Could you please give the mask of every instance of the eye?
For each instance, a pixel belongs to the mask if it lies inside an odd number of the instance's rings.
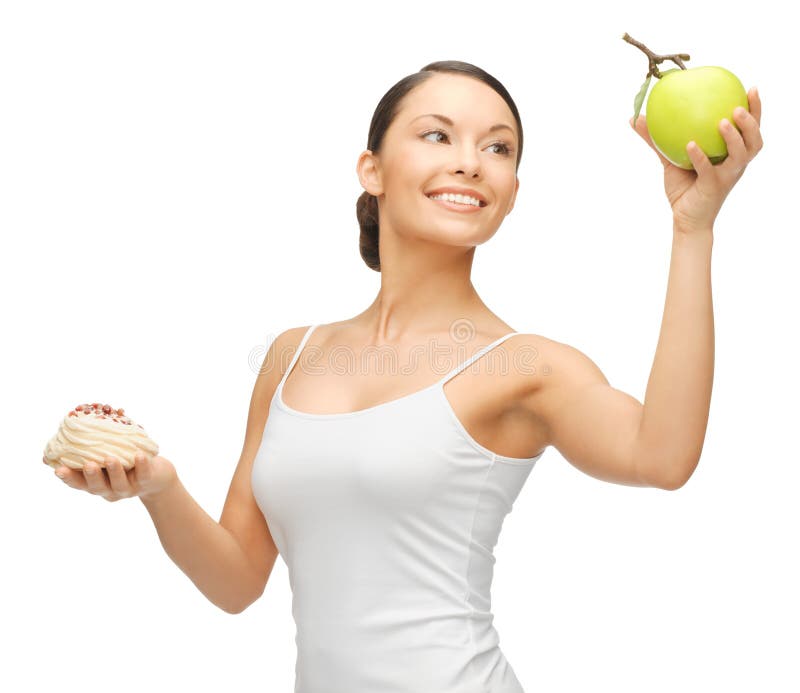
[[[440,134],[445,136],[446,138],[446,133],[443,132],[445,131],[439,130],[433,130],[425,133],[420,136],[424,139],[429,135],[436,134]]]
[[[498,141],[488,146],[493,147],[500,147],[502,150],[495,152],[504,156],[509,156],[514,150],[506,143],[502,141]],[[425,132],[420,136],[424,139],[430,135],[435,135],[439,134],[448,137],[445,131],[438,129]]]

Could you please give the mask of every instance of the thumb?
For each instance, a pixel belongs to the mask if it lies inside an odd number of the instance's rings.
[[[645,116],[639,115],[634,124],[633,118],[629,118],[629,122],[638,135],[640,136],[657,155],[663,166],[667,166],[671,163],[657,150],[653,143],[648,130]]]

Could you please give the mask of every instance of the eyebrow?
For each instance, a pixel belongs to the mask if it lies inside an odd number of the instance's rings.
[[[452,127],[454,123],[451,119],[441,114],[432,113],[430,114],[425,114],[418,116],[409,122],[413,122],[424,117],[432,117],[437,119]],[[515,133],[514,129],[508,125],[503,123],[499,123],[489,127],[489,132],[493,132],[502,129],[507,129],[514,133]]]

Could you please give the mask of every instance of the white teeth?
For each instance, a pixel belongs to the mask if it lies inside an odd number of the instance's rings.
[[[480,206],[481,204],[478,199],[468,196],[458,194],[446,193],[442,193],[444,194],[429,195],[429,199],[442,199],[463,204],[470,204],[474,206]]]

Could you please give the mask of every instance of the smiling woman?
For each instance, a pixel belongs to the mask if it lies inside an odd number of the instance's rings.
[[[229,613],[240,613],[262,595],[279,554],[288,567],[297,648],[295,693],[398,691],[522,693],[523,688],[501,649],[491,607],[496,545],[504,522],[533,468],[551,444],[584,473],[619,484],[676,489],[686,482],[699,457],[708,411],[713,350],[709,271],[710,239],[706,234],[677,233],[662,337],[644,404],[611,386],[599,368],[582,352],[539,335],[518,333],[485,306],[470,278],[476,247],[492,237],[515,205],[523,140],[520,116],[509,94],[499,82],[472,64],[435,62],[395,84],[379,102],[356,170],[364,192],[357,204],[362,259],[380,274],[380,289],[370,305],[359,314],[341,321],[286,329],[271,344],[253,389],[243,449],[218,524],[199,507],[176,477],[144,500],[167,553],[209,599]],[[129,497],[130,480],[113,468],[107,482],[90,474],[69,484],[111,499]],[[372,367],[374,350],[386,350],[391,361],[387,376],[381,362]],[[531,356],[542,355],[542,371],[529,367]],[[311,357],[314,369],[305,369],[300,356]],[[132,473],[153,476],[149,465]]]
[[[250,469],[250,492],[232,493],[226,508],[256,502],[268,524],[275,549],[287,562],[297,631],[296,693],[398,691],[522,693],[521,684],[501,649],[490,606],[494,551],[503,521],[547,444],[537,420],[521,411],[522,394],[536,383],[531,374],[509,373],[508,356],[526,350],[528,337],[515,332],[485,308],[468,279],[476,246],[492,237],[514,205],[522,147],[522,125],[514,100],[497,80],[468,62],[435,62],[395,84],[379,102],[371,122],[367,149],[358,158],[358,174],[365,191],[357,203],[362,259],[381,275],[381,291],[371,306],[353,319],[285,331],[274,342],[275,355],[288,347],[294,352],[288,367],[272,368],[253,401],[261,403],[246,445],[250,467],[242,467],[242,490]],[[333,354],[364,354],[383,346],[415,366],[401,369],[410,375],[338,374]],[[420,346],[442,341],[451,362],[441,374],[430,353],[419,362]],[[481,368],[496,358],[507,359],[499,378],[465,372],[473,362]],[[322,360],[314,378],[301,366],[300,355]]]
[[[485,128],[485,135],[489,136],[501,131],[509,139],[498,141],[496,137],[486,145],[491,155],[514,162],[514,175],[518,171],[523,149],[523,129],[518,109],[505,87],[494,77],[474,65],[459,61],[439,61],[427,65],[418,72],[406,76],[389,89],[378,104],[372,118],[367,139],[367,148],[373,155],[380,156],[386,133],[395,122],[409,94],[422,84],[440,74],[465,75],[483,82],[503,98],[515,120],[516,128],[505,122],[494,123]],[[367,266],[376,271],[381,272],[379,245],[380,230],[378,197],[365,190],[357,200],[356,212],[360,230],[359,248],[361,256]],[[442,113],[421,113],[407,119],[407,128],[417,126],[420,121],[437,121],[452,129],[457,128],[454,120]],[[417,135],[425,141],[435,145],[449,141],[447,132],[439,129],[428,129]],[[464,192],[486,202],[478,192],[446,187],[431,191],[427,194],[439,192]],[[462,209],[456,202],[441,202],[441,207],[455,211],[475,212],[471,209]],[[444,136],[443,140],[428,139],[431,134],[440,134]]]

